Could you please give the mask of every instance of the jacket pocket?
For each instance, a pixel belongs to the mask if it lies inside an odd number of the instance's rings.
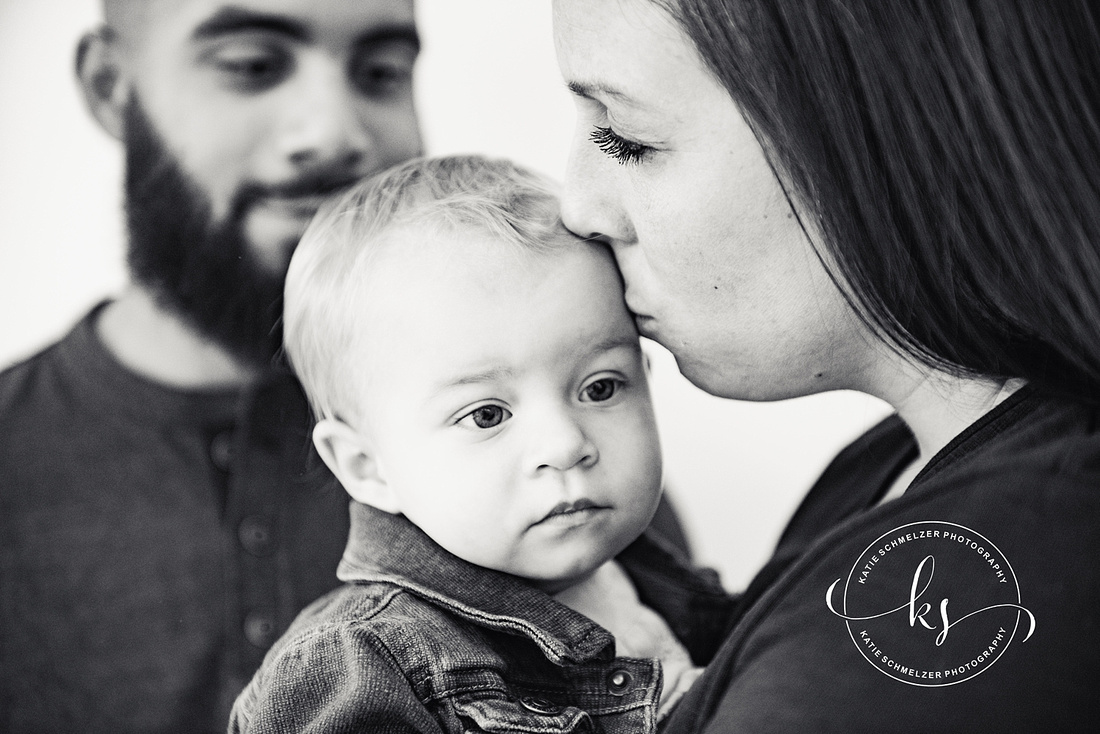
[[[503,734],[509,732],[519,732],[527,734],[553,734],[569,732],[596,732],[591,716],[586,712],[575,707],[557,704],[548,700],[531,696],[523,696],[518,699],[463,696],[452,700],[456,713],[470,733]]]

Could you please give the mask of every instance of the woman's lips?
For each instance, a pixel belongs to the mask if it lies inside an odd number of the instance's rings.
[[[652,317],[644,314],[634,313],[633,315],[635,325],[640,335],[648,338],[655,339],[657,334],[655,319]]]
[[[631,298],[631,294],[629,291],[625,296],[625,303],[633,318],[637,328],[643,335],[654,330],[654,323],[655,319],[649,314],[648,310],[643,307]]]

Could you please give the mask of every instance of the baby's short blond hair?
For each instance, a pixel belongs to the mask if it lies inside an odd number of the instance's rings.
[[[414,159],[360,182],[320,211],[307,230],[293,256],[285,283],[284,340],[286,353],[305,390],[316,417],[357,422],[358,390],[351,362],[361,324],[356,323],[363,310],[358,307],[374,256],[386,241],[384,234],[398,228],[415,227],[427,235],[445,237],[458,231],[474,231],[527,250],[545,253],[570,235],[561,222],[558,192],[553,181],[506,160],[465,155]]]

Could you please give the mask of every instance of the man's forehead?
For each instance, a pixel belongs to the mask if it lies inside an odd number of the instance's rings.
[[[185,22],[196,26],[212,18],[229,16],[243,18],[250,16],[287,19],[305,27],[320,24],[336,24],[348,30],[366,29],[375,24],[391,25],[404,23],[412,24],[414,0],[103,0],[104,21],[124,37],[147,32],[151,24],[166,22]]]

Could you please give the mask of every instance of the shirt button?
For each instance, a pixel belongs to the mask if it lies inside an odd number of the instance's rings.
[[[238,539],[247,552],[258,557],[264,557],[274,552],[277,546],[274,528],[268,518],[258,515],[253,515],[244,518],[238,526]]]
[[[520,702],[521,706],[527,710],[540,715],[555,715],[563,711],[562,707],[544,699],[533,697],[521,697]]]
[[[224,472],[228,472],[232,466],[233,456],[233,436],[232,431],[227,430],[215,435],[211,442],[210,449],[210,458],[215,467]]]
[[[612,695],[621,696],[627,693],[630,689],[633,679],[632,674],[628,671],[620,669],[610,673],[607,679],[607,689]]]
[[[270,615],[261,611],[253,611],[246,616],[243,627],[245,637],[254,646],[261,649],[268,649],[275,640],[275,624]]]

